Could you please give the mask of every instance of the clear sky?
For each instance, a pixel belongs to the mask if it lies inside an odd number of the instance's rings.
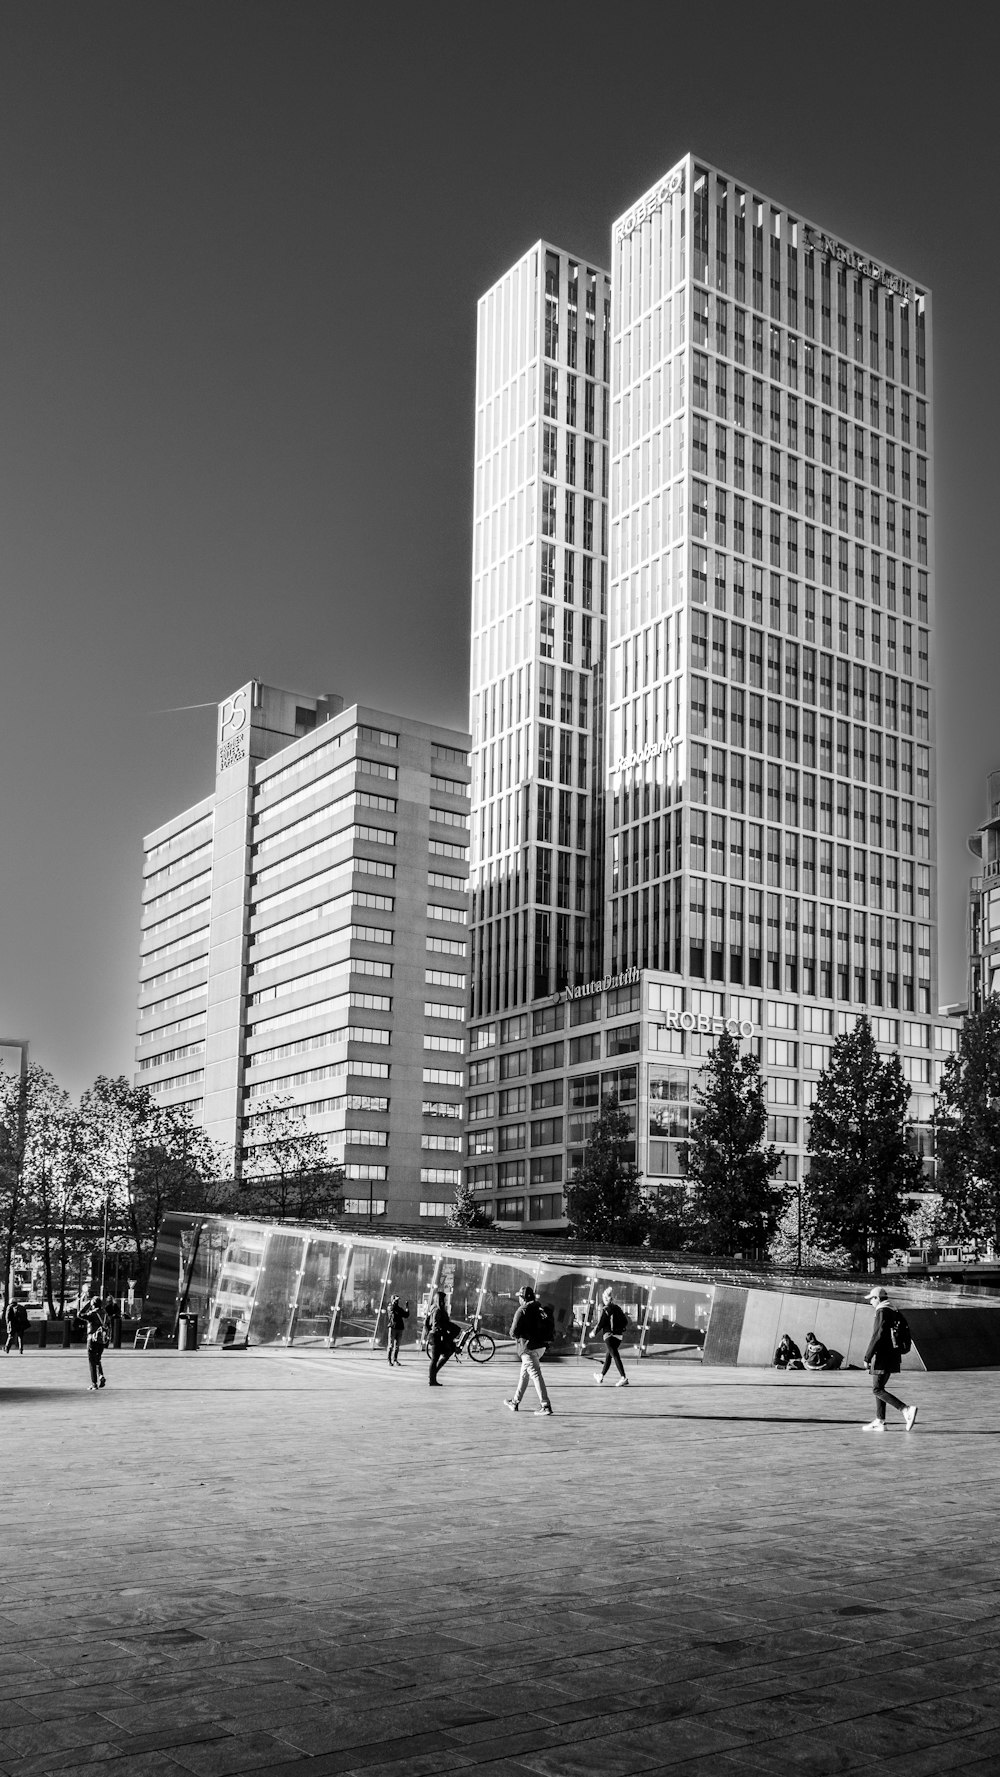
[[[339,0],[34,0],[0,9],[0,1035],[22,1035],[75,1094],[99,1071],[131,1071],[141,835],[212,788],[213,711],[158,712],[218,698],[250,677],[466,725],[475,299],[539,235],[606,265],[611,220],[688,148],[932,287],[935,299],[942,1001],[964,996],[965,835],[984,815],[985,771],[1000,764],[996,690],[1000,628],[994,561],[998,474],[998,147],[992,14],[974,7],[618,4],[344,4]]]

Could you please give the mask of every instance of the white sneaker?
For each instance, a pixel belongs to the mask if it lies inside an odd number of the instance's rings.
[[[627,1377],[622,1377],[616,1382],[615,1386],[619,1388],[629,1386],[629,1382]]]
[[[867,1423],[861,1428],[867,1432],[877,1432],[882,1433],[886,1430],[885,1422],[877,1419]]]
[[[553,1411],[551,1404],[547,1403],[535,1410],[535,1416],[553,1416]]]
[[[594,1379],[595,1384],[599,1386],[603,1380],[603,1372],[595,1372]]]
[[[907,1431],[911,1431],[919,1410],[916,1406],[909,1406],[904,1411],[904,1419]]]
[[[506,1408],[515,1413],[518,1411],[518,1403],[510,1398],[505,1398],[503,1403]]]

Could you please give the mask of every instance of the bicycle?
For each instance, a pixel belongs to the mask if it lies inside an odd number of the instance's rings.
[[[451,1356],[459,1363],[463,1356],[467,1356],[474,1362],[481,1364],[491,1361],[496,1352],[496,1342],[493,1336],[475,1323],[462,1334]],[[422,1330],[418,1340],[418,1349],[424,1354],[427,1349],[427,1336]]]

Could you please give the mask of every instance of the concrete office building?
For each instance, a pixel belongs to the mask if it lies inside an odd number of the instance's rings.
[[[565,1179],[596,1112],[597,1056],[619,1074],[624,1040],[631,1045],[639,1161],[650,1180],[684,1177],[693,1088],[707,1048],[726,1019],[758,1048],[765,1073],[771,1136],[784,1150],[787,1178],[801,1177],[809,1110],[834,1037],[865,1012],[886,1049],[901,1048],[926,1146],[936,1068],[956,1040],[955,1027],[931,1014],[937,1000],[933,647],[933,456],[930,295],[907,278],[727,175],[686,155],[613,226],[605,923],[602,981],[586,997],[600,1026],[589,1035],[590,1085],[576,1085],[569,1028],[547,1057],[529,1043],[565,1021],[566,1007],[532,1007],[525,1020],[473,1020],[469,1175],[505,1220],[548,1219],[559,1175]],[[523,1097],[505,1085],[520,1045],[527,1074]],[[618,1025],[624,983],[631,982],[628,1039]],[[495,1084],[488,1076],[489,1032],[497,1048]],[[504,1011],[504,1003],[482,999],[474,1012]],[[474,822],[482,793],[474,778]]]
[[[992,995],[1000,993],[1000,771],[988,774],[989,819],[968,839],[969,852],[980,862],[981,873],[970,880],[968,944],[969,960],[968,1011],[980,1011]]]
[[[328,697],[315,698],[251,682],[219,704],[214,793],[147,837],[145,845],[136,1075],[165,1105],[183,1103],[240,1170],[251,1171],[265,1106],[275,1100],[292,1105],[345,1169],[348,1212],[413,1223],[447,1213],[460,1175],[468,903],[469,737]]]
[[[481,299],[478,318],[471,668],[471,715],[476,811],[472,843],[473,945],[472,1008],[476,1016],[514,1008],[600,971],[603,939],[603,766],[608,454],[609,284],[606,272],[540,241]]]

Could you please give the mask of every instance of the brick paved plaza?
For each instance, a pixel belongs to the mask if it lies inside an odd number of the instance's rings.
[[[629,1390],[595,1389],[591,1365],[571,1360],[547,1367],[557,1416],[550,1421],[502,1410],[516,1373],[511,1359],[446,1369],[441,1391],[428,1391],[424,1362],[410,1350],[398,1372],[364,1351],[107,1355],[108,1389],[89,1395],[83,1351],[45,1351],[2,1360],[3,1546],[0,1772],[203,1777],[262,1770],[288,1777],[476,1772],[478,1776],[681,1773],[1000,1771],[1000,1575],[997,1558],[1000,1373],[905,1376],[901,1391],[921,1407],[914,1432],[861,1433],[872,1403],[865,1374],[777,1376],[653,1360],[632,1369]]]

